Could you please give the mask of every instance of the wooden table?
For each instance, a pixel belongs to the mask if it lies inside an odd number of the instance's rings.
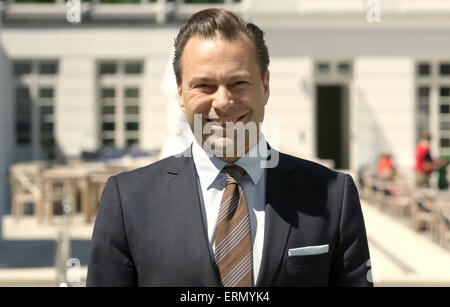
[[[51,193],[43,196],[45,200],[44,205],[46,212],[47,221],[51,216],[52,205],[51,202],[55,201],[62,201],[65,197],[69,200],[72,212],[76,212],[77,208],[77,190],[80,190],[80,204],[81,210],[85,216],[87,222],[88,220],[92,200],[90,182],[89,177],[91,173],[97,172],[97,173],[105,169],[105,165],[93,164],[95,165],[86,164],[74,165],[65,165],[57,166],[44,170],[43,175],[44,187],[44,193]],[[60,183],[62,187],[60,192],[53,190],[56,183]]]

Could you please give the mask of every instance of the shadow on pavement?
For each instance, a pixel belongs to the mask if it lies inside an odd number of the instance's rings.
[[[54,266],[55,247],[56,245],[54,241],[6,241],[0,240],[0,269],[11,268],[23,268],[50,267]],[[71,257],[79,259],[82,266],[86,266],[88,262],[90,241],[82,240],[72,240],[71,245]]]

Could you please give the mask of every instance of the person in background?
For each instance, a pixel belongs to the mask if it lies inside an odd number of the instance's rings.
[[[391,155],[389,153],[383,152],[380,156],[377,167],[377,174],[380,178],[384,180],[391,181],[395,178],[396,170],[391,159]]]
[[[417,186],[422,187],[430,187],[429,180],[432,173],[448,165],[448,159],[432,159],[430,151],[430,145],[431,135],[429,131],[424,131],[421,139],[416,147],[415,156],[415,172],[416,182]]]

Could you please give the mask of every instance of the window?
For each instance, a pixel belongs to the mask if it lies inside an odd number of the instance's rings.
[[[133,61],[116,61],[100,62],[98,66],[98,74],[100,87],[99,92],[101,112],[100,144],[105,147],[124,148],[139,145],[140,122],[139,121],[141,95],[140,91],[142,79],[143,67],[143,61],[131,60]]]
[[[139,106],[133,106],[127,105],[125,108],[125,110],[126,114],[135,115],[135,114],[139,114]]]
[[[447,131],[449,131],[450,129],[450,122],[448,121],[441,121],[440,124],[440,130]]]
[[[39,74],[44,75],[53,75],[57,74],[58,67],[56,62],[43,62],[39,63]]]
[[[439,138],[440,142],[441,154],[449,154],[450,144],[450,132],[448,126],[450,119],[450,83],[449,86],[444,86],[439,88],[439,104],[440,108],[439,121],[440,130],[439,128]]]
[[[418,88],[418,95],[416,109],[416,122],[417,126],[416,137],[419,139],[423,132],[430,129],[429,124],[430,97],[430,87],[423,86]]]
[[[16,161],[24,161],[36,159],[53,159],[56,155],[54,131],[55,125],[54,115],[56,102],[55,101],[55,87],[58,70],[58,62],[55,60],[17,60],[12,62],[15,111],[15,157]]]
[[[103,140],[102,142],[103,146],[110,147],[114,146],[115,129],[116,113],[116,109],[115,88],[107,87],[101,89],[102,118],[101,123],[102,121],[102,136]]]
[[[126,130],[129,131],[138,131],[139,124],[136,122],[127,122],[126,125]]]
[[[416,77],[421,80],[422,84],[418,85],[416,95],[415,117],[416,127],[415,135],[416,143],[420,140],[422,135],[424,131],[430,130],[430,99],[431,85],[429,82],[423,83],[431,74],[431,64],[428,62],[418,62],[416,65]]]
[[[125,73],[128,74],[141,74],[142,72],[142,63],[138,62],[129,62],[125,64]]]
[[[114,63],[104,63],[100,65],[100,74],[116,74],[117,69],[116,68],[116,64]]]
[[[106,131],[114,131],[115,129],[115,123],[113,122],[103,122],[103,130]]]
[[[39,91],[39,97],[44,99],[47,98],[51,98],[49,99],[53,98],[53,88],[40,88]]]
[[[350,63],[342,62],[338,64],[338,72],[342,74],[349,74],[351,71],[351,67]]]
[[[316,77],[318,77],[325,80],[326,79],[349,80],[352,76],[352,62],[349,60],[322,59],[321,59],[315,63],[315,69]]]
[[[54,157],[53,154],[55,150],[54,127],[54,119],[53,115],[54,107],[54,91],[53,87],[39,87],[38,90],[38,102],[40,121],[40,143],[42,150],[47,157]]]
[[[440,90],[440,95],[441,97],[445,97],[446,99],[447,101],[448,99],[448,98],[450,95],[450,88],[448,87],[441,87]]]
[[[109,101],[111,97],[112,98],[115,98],[115,88],[102,88],[101,94],[102,92],[102,97],[105,101]]]
[[[330,65],[327,63],[322,62],[317,64],[317,72],[320,73],[328,73],[330,70]]]
[[[32,105],[30,96],[29,92],[29,88],[25,87],[19,87],[15,89],[16,122],[16,144],[24,146],[31,146],[31,141],[32,133],[31,129],[32,119]]]
[[[430,64],[426,63],[419,63],[417,66],[417,72],[418,76],[429,76],[431,71],[430,68]]]
[[[138,98],[139,96],[139,89],[137,88],[126,88],[125,91],[125,96],[127,99],[127,101],[133,101],[133,98]]]
[[[30,62],[15,62],[13,66],[14,76],[17,77],[25,75],[31,74],[32,69],[31,64]]]
[[[437,155],[450,155],[450,82],[448,77],[450,76],[450,61],[430,60],[428,61],[421,61],[416,64],[417,90],[416,99],[417,103],[416,110],[416,141],[419,140],[424,130],[429,130],[437,137],[432,138],[432,141],[439,151]],[[437,118],[433,121],[430,121],[430,118]]]
[[[450,75],[450,62],[448,63],[441,63],[439,66],[440,75],[443,77],[449,77]]]
[[[116,114],[115,113],[115,106],[111,105],[113,106],[107,105],[103,105],[102,109],[102,113],[106,115]]]

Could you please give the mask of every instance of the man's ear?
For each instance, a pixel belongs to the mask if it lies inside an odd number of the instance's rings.
[[[268,69],[265,74],[264,81],[263,79],[264,97],[264,105],[266,105],[268,101],[270,94],[270,85],[269,87],[270,79],[270,73]]]
[[[185,111],[185,107],[183,98],[182,87],[181,83],[178,82],[178,79],[177,81],[177,93],[178,103],[180,108],[184,113]]]

